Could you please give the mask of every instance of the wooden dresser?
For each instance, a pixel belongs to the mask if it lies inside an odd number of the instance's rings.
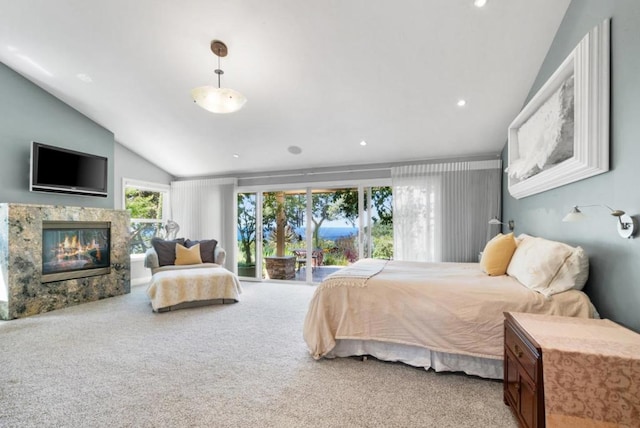
[[[504,400],[511,408],[522,427],[545,427],[544,408],[544,396],[542,362],[542,351],[537,343],[517,322],[510,313],[505,313],[504,336],[505,345],[504,350]]]
[[[640,426],[640,335],[608,320],[600,320],[519,313],[505,313],[504,334],[504,400],[511,408],[522,427],[603,426]]]

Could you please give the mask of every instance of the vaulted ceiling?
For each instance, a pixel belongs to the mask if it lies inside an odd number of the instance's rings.
[[[178,0],[0,0],[0,61],[114,133],[116,141],[174,175],[182,177],[402,161],[496,153],[504,147],[508,125],[521,109],[565,12],[571,0],[489,0],[483,8],[474,7],[473,0]],[[213,39],[224,40],[230,52],[222,61],[222,85],[243,93],[249,102],[237,113],[218,115],[203,110],[191,100],[190,89],[215,82],[217,60],[208,47]],[[301,154],[289,153],[289,146],[299,146]]]

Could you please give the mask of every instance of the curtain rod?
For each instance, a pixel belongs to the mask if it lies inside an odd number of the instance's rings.
[[[201,179],[224,178],[253,179],[268,178],[291,177],[300,177],[327,174],[368,172],[377,171],[389,171],[392,167],[418,164],[422,164],[446,162],[457,162],[490,160],[501,159],[501,153],[495,154],[481,154],[462,157],[454,157],[432,158],[418,160],[404,161],[389,163],[350,165],[331,167],[321,167],[305,169],[270,171],[260,171],[252,173],[244,173],[217,175],[194,177],[176,177],[174,181],[179,181]]]

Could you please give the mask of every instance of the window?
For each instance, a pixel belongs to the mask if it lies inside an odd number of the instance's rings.
[[[169,194],[170,186],[125,179],[123,181],[124,208],[130,213],[130,254],[144,254],[147,249],[151,247],[151,239],[155,236],[162,236],[163,232],[163,227],[168,219],[169,203]]]

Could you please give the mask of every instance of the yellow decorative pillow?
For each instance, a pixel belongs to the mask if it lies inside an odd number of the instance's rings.
[[[505,275],[507,268],[516,249],[516,242],[512,233],[506,235],[500,234],[497,235],[487,243],[482,254],[480,264],[483,271],[491,276]]]
[[[176,244],[176,256],[175,265],[182,265],[201,264],[202,262],[200,251],[200,246],[201,245],[197,244],[189,248],[179,244]]]

